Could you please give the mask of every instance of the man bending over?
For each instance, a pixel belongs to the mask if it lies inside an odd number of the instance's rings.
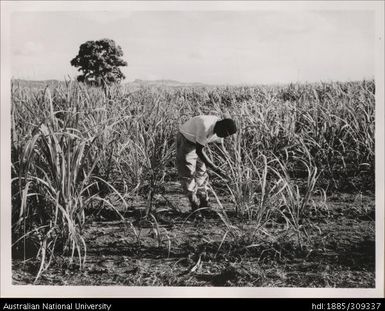
[[[176,163],[180,180],[185,193],[188,197],[193,211],[199,208],[208,207],[208,176],[206,168],[208,167],[213,170],[216,174],[226,178],[224,172],[211,161],[206,154],[204,148],[211,143],[221,143],[223,147],[223,138],[227,137],[237,132],[236,123],[231,118],[219,119],[218,117],[210,115],[200,115],[192,118],[180,126],[177,140]]]

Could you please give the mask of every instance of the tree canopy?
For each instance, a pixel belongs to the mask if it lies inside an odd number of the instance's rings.
[[[115,40],[107,39],[102,39],[95,41],[88,41],[82,44],[81,45],[77,56],[71,60],[71,65],[80,69],[77,69],[83,73],[77,77],[78,81],[99,86],[105,86],[114,83],[120,83],[125,77],[119,67],[122,66],[127,66],[127,62],[122,59],[123,53],[122,48],[113,41]]]

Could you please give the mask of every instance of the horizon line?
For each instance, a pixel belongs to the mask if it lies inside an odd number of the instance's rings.
[[[226,82],[218,83],[209,83],[197,81],[192,82],[188,82],[179,80],[171,79],[141,79],[137,78],[131,81],[123,81],[119,84],[124,85],[124,84],[147,83],[160,83],[165,82],[182,84],[186,85],[207,86],[245,86],[268,85],[279,85],[302,84],[306,84],[329,83],[350,83],[366,81],[376,81],[375,76],[371,77],[364,77],[360,79],[352,79],[338,80],[328,79],[313,81],[307,81],[309,80],[302,81],[296,80],[298,81],[276,82],[242,82],[230,83]],[[40,83],[49,82],[69,82],[79,82],[75,79],[70,78],[69,80],[63,79],[43,79],[39,80],[22,78],[17,78],[11,77],[11,82],[17,80],[28,82],[42,82]]]

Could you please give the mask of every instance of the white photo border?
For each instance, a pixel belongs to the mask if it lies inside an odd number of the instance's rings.
[[[34,297],[47,298],[51,297],[96,298],[144,298],[167,297],[234,298],[374,298],[384,297],[384,202],[385,182],[384,175],[384,141],[385,137],[384,126],[385,122],[384,105],[384,1],[378,1],[197,1],[44,1],[1,1],[1,171],[1,190],[0,194],[1,204],[1,278],[0,297]],[[11,267],[11,181],[10,132],[11,125],[10,114],[10,83],[11,79],[9,41],[11,35],[10,30],[10,18],[12,13],[23,11],[148,11],[182,10],[186,11],[219,10],[225,11],[242,10],[310,10],[374,10],[376,18],[375,74],[376,90],[376,158],[376,275],[375,288],[360,289],[352,288],[269,288],[247,287],[147,287],[103,286],[53,286],[13,285]]]

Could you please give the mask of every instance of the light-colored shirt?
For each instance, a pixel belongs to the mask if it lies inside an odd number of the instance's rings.
[[[216,116],[210,115],[199,115],[201,116],[196,116],[192,118],[186,122],[182,125],[181,125],[179,129],[181,134],[188,140],[194,143],[198,143],[204,146],[210,143],[223,143],[223,138],[218,137],[214,132],[215,123],[221,119]]]

